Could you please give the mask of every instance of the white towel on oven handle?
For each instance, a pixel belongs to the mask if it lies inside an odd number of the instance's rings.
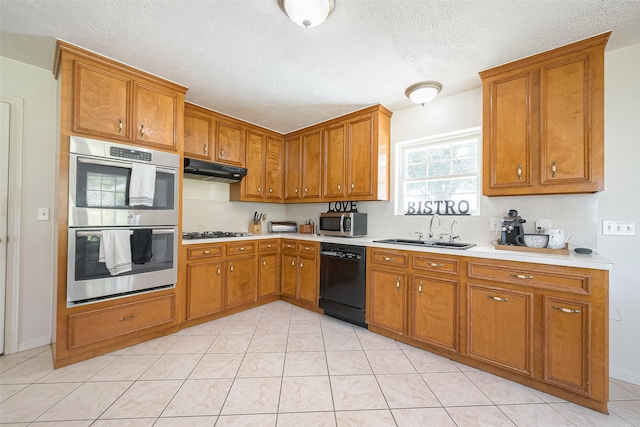
[[[142,164],[133,162],[132,164],[132,168],[129,192],[129,205],[132,206],[140,205],[145,206],[153,206],[154,195],[155,191],[156,171],[155,165]]]
[[[99,262],[104,262],[110,274],[113,276],[132,270],[132,262],[130,238],[131,230],[120,229],[118,230],[102,230],[99,249]]]

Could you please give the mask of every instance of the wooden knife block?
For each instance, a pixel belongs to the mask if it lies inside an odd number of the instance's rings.
[[[248,232],[252,234],[261,234],[262,232],[262,224],[260,220],[256,225],[253,220],[249,222]]]

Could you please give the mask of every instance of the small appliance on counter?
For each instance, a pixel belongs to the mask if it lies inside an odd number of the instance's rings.
[[[524,228],[523,224],[527,222],[519,216],[517,210],[512,209],[507,212],[507,216],[502,218],[501,235],[500,245],[505,245],[522,246],[524,237]]]
[[[357,237],[366,236],[367,232],[367,213],[347,212],[326,212],[320,214],[319,221],[319,233],[323,235],[351,237]]]
[[[294,221],[269,221],[267,228],[268,232],[273,233],[294,233],[298,231],[298,224]]]

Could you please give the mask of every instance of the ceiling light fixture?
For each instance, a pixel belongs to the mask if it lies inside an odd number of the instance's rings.
[[[405,94],[410,100],[417,104],[423,105],[433,100],[438,94],[442,88],[442,84],[436,81],[425,81],[413,85],[406,89]]]
[[[278,0],[279,6],[283,11],[294,23],[307,28],[318,26],[335,10],[335,0]]]

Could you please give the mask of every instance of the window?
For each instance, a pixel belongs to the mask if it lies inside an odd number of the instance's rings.
[[[481,136],[480,127],[462,131],[398,144],[396,150],[396,214],[416,215],[427,214],[453,215],[464,214],[479,214],[479,188],[480,182],[479,165],[480,140]]]

